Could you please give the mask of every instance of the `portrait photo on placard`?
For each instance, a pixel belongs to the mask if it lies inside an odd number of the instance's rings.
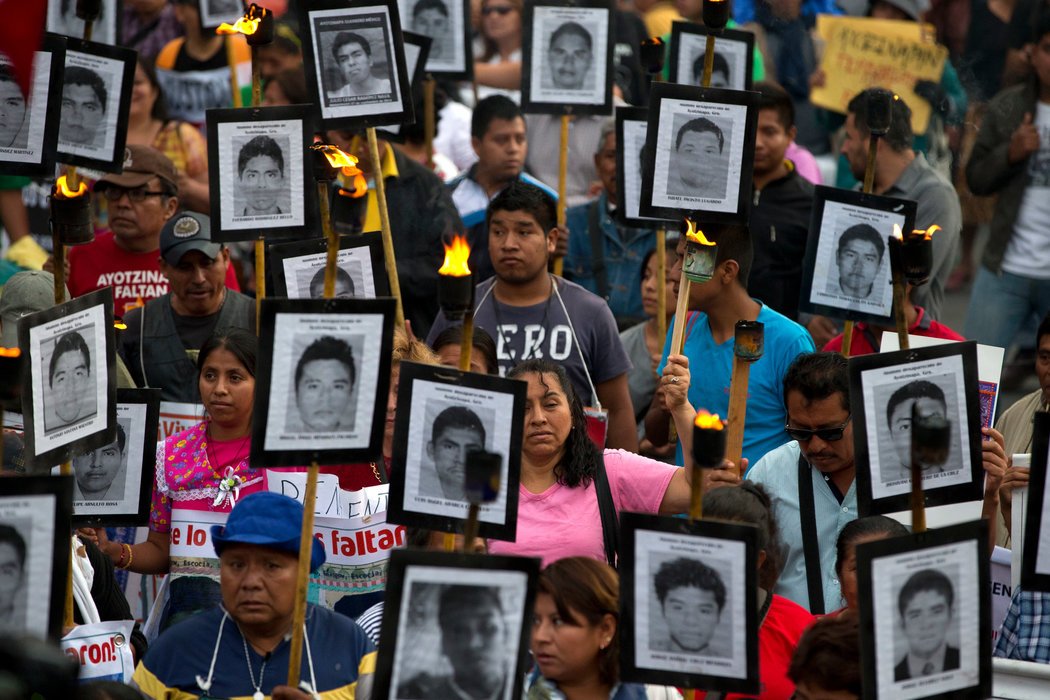
[[[503,700],[522,698],[525,652],[531,624],[539,559],[400,550],[391,552],[381,636],[382,642],[376,668],[375,696],[396,700],[417,700],[423,698],[452,698],[464,695],[456,688],[471,688],[474,696]]]
[[[710,87],[738,90],[747,90],[751,89],[754,43],[754,34],[746,31],[728,29],[720,31],[715,39],[715,43]],[[701,25],[689,22],[673,22],[669,55],[669,66],[670,82],[698,86],[702,85],[702,80],[706,50],[707,29]]]
[[[652,154],[652,178],[642,177],[641,212],[645,216],[681,217],[681,212],[698,212],[711,221],[745,221],[750,209],[750,185],[756,114],[754,93],[658,83],[654,85],[647,134],[647,151]]]
[[[70,559],[70,506],[72,479],[68,477],[25,476],[18,478],[0,479],[0,634],[59,638],[62,626],[63,604]]]
[[[398,0],[399,12],[404,29],[430,38],[431,42],[425,65],[425,72],[446,77],[468,77],[472,72],[472,54],[469,39],[469,4],[463,0]],[[409,75],[413,73],[409,61]],[[406,44],[406,60],[408,50]]]
[[[313,136],[306,106],[288,106],[244,109],[208,110],[207,117],[211,187],[213,194],[211,201],[211,219],[215,240],[241,240],[257,238],[261,235],[302,235],[314,212],[312,188],[307,188],[303,149]]]
[[[370,299],[389,295],[389,286],[382,257],[381,234],[376,232],[340,237],[335,276],[334,299],[362,298]],[[323,299],[327,255],[325,238],[311,240],[271,245],[268,250],[274,282],[275,296],[296,299]]]
[[[480,506],[479,526],[481,536],[513,541],[515,532],[521,444],[524,418],[525,388],[523,383],[492,376],[464,373],[445,367],[402,362],[399,381],[398,404],[409,409],[398,413],[394,427],[394,474],[391,479],[390,521],[411,525],[427,525],[436,530],[461,529],[462,521],[466,519],[469,505],[465,493],[467,462],[472,451],[484,451],[501,456],[500,482],[496,500]]]
[[[376,126],[403,122],[412,117],[412,106],[397,6],[394,0],[380,1],[364,6],[346,7],[333,0],[315,0],[301,9],[307,82],[319,107],[322,121],[326,127],[364,125]]]
[[[609,114],[611,110],[611,72],[612,49],[610,39],[612,18],[609,5],[596,2],[563,2],[541,0],[526,3],[522,21],[525,29],[522,51],[527,58],[522,81],[522,104],[525,111],[565,112],[569,107],[574,114]]]
[[[1050,592],[1050,500],[1046,493],[1047,478],[1046,473],[1050,458],[1050,414],[1037,410],[1033,417],[1033,426],[1031,444],[1031,466],[1029,470],[1028,498],[1024,529],[1024,546],[1022,550],[1021,586],[1027,591],[1037,591]]]
[[[201,27],[206,31],[213,30],[223,23],[233,23],[245,13],[246,3],[242,0],[198,0]]]
[[[27,386],[23,393],[24,410],[33,418],[26,424],[26,450],[38,460],[76,442],[85,450],[100,446],[114,439],[115,394],[112,291],[107,288],[44,311],[24,317],[19,326],[20,346],[29,350]],[[87,438],[97,438],[87,445],[80,442]],[[108,431],[109,439],[97,442]]]
[[[925,417],[935,417],[948,422],[947,454],[940,463],[921,463],[923,489],[928,498],[943,504],[960,495],[979,499],[983,482],[980,452],[980,424],[975,343],[967,342],[851,358],[851,401],[857,447],[857,465],[858,477],[858,508],[867,516],[869,506],[877,512],[894,512],[881,505],[894,503],[906,509],[911,486],[912,407]]]
[[[257,454],[269,466],[293,466],[311,454],[327,455],[318,459],[335,459],[339,455],[366,455],[381,435],[383,414],[378,409],[386,405],[392,326],[391,299],[265,300],[260,345],[260,381],[256,395],[256,415],[265,417],[253,425],[253,462]]]
[[[47,12],[46,31],[76,39],[83,38],[85,22],[77,17],[76,9],[78,0],[47,0]],[[99,0],[100,11],[92,25],[92,41],[110,45],[117,45],[122,6],[121,0]]]
[[[642,174],[645,170],[643,163],[648,121],[648,109],[641,107],[617,107],[615,111],[617,166],[616,172],[618,197],[620,205],[616,213],[623,222],[629,225],[648,228],[658,225],[662,220],[658,218],[642,217],[639,212]]]
[[[987,697],[990,689],[989,571],[986,524],[978,520],[922,533],[857,545],[857,580],[861,622],[862,681],[866,697],[892,697],[904,700],[938,697]]]
[[[65,38],[49,34],[44,37],[42,49],[34,53],[32,80],[28,99],[24,96],[11,68],[11,63],[5,55],[0,54],[0,168],[6,174],[33,175],[51,178],[56,152],[60,117],[61,91],[50,87],[61,85],[65,56]]]
[[[68,40],[62,84],[61,109],[57,154],[61,162],[113,172],[122,171],[129,110],[136,66],[136,53],[128,49],[78,40]]]
[[[624,551],[621,561],[621,624],[628,626],[621,630],[624,676],[639,681],[738,691],[754,685],[757,662],[757,632],[754,627],[755,599],[744,592],[752,589],[756,570],[753,528],[715,523],[695,523],[625,512],[621,521]]]

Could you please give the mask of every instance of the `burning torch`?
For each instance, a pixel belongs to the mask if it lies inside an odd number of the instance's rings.
[[[499,494],[501,479],[502,455],[484,450],[472,450],[465,458],[464,493],[470,505],[464,531],[463,552],[470,552],[477,536],[479,514],[481,505],[496,501]]]
[[[692,447],[693,464],[691,478],[691,489],[689,517],[691,522],[702,518],[703,476],[702,469],[716,469],[724,462],[727,446],[727,438],[725,424],[717,414],[711,414],[701,408],[694,421]]]
[[[911,406],[911,487],[912,532],[926,532],[925,505],[922,482],[922,474],[926,469],[943,465],[948,459],[951,441],[951,423],[947,418],[937,413],[923,414],[917,401]]]
[[[910,348],[907,317],[905,312],[907,285],[918,286],[927,283],[932,272],[933,258],[932,235],[941,228],[935,224],[924,230],[914,230],[905,237],[899,226],[895,224],[893,234],[889,239],[890,258],[892,274],[893,292],[893,308],[900,349]]]
[[[466,236],[455,234],[451,244],[444,244],[445,256],[443,263],[438,272],[438,293],[440,306],[446,318],[451,321],[462,321],[459,366],[460,371],[469,371],[473,344],[473,309],[474,291],[473,276],[468,264],[470,249]]]
[[[742,472],[741,465],[743,434],[745,427],[750,365],[761,358],[764,348],[764,324],[757,321],[740,320],[735,324],[734,355],[727,419],[728,427],[728,457],[736,466],[738,472]]]
[[[216,34],[223,35],[229,35],[240,34],[244,35],[251,52],[252,80],[251,106],[258,106],[261,102],[261,87],[260,64],[258,57],[258,51],[259,47],[272,43],[274,36],[274,16],[271,11],[256,4],[252,3],[244,16],[237,19],[234,24],[222,23],[216,30]],[[231,81],[234,85],[234,94],[237,94],[235,71],[235,65],[231,63]]]
[[[357,159],[333,145],[322,143],[316,143],[311,146],[313,154],[313,170],[317,188],[321,216],[322,228],[326,241],[327,254],[325,270],[324,297],[328,299],[334,296],[335,280],[339,243],[332,222],[329,192],[329,183],[337,178],[340,173],[352,179],[353,190],[346,190],[340,186],[337,190],[337,203],[343,200],[357,200],[367,194],[367,183],[361,170],[357,168]]]
[[[72,173],[57,178],[52,190],[50,200],[50,218],[54,264],[55,304],[64,303],[65,271],[65,246],[90,243],[94,237],[90,211],[90,195],[86,183],[78,180]]]

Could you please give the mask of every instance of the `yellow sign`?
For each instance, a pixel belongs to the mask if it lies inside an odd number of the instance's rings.
[[[825,84],[811,92],[811,101],[817,106],[845,114],[849,101],[862,90],[871,87],[883,87],[899,94],[912,111],[912,130],[919,135],[926,131],[931,112],[930,103],[914,94],[914,85],[921,80],[940,81],[948,51],[946,47],[936,44],[929,27],[915,22],[820,15],[817,22],[817,31],[824,41],[824,51],[820,67],[825,74]]]

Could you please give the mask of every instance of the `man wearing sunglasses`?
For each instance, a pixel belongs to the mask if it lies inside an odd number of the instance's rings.
[[[94,184],[94,197],[105,202],[110,230],[97,235],[92,243],[71,247],[68,257],[69,270],[67,282],[71,295],[76,297],[107,286],[113,288],[115,316],[122,318],[128,311],[168,292],[170,285],[159,269],[160,234],[164,224],[178,212],[178,174],[172,161],[154,148],[130,144],[125,150],[123,172],[119,174],[106,174]],[[225,280],[228,288],[240,290],[231,265]]]

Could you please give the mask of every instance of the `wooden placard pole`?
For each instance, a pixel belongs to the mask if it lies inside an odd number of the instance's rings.
[[[944,464],[948,459],[951,443],[951,425],[947,418],[938,414],[921,414],[917,402],[913,402],[911,408],[911,447],[910,451],[911,473],[911,488],[910,501],[912,520],[912,530],[917,533],[926,531],[925,499],[923,494],[922,477],[924,469]]]
[[[434,142],[436,130],[435,90],[436,82],[432,76],[428,75],[423,83],[424,137],[426,160],[427,167],[433,170]]]
[[[289,667],[287,685],[293,688],[299,687],[306,611],[313,537],[314,514],[319,467],[315,461],[308,468],[306,485],[304,495],[304,508],[299,549],[295,606],[293,610],[293,617]]]
[[[256,299],[256,325],[257,333],[260,326],[262,301],[265,297],[266,287],[265,262],[265,243],[261,234],[254,242],[254,256]],[[250,46],[251,55],[252,77],[252,108],[261,105],[261,69],[258,54],[260,45],[254,44]]]
[[[468,515],[464,527],[463,551],[468,553],[472,550],[479,531],[479,517],[481,504],[496,502],[499,495],[501,479],[502,455],[484,450],[474,450],[466,456],[464,475],[464,494],[469,504]]]
[[[745,427],[750,365],[761,358],[764,348],[764,324],[760,322],[741,320],[735,326],[734,360],[731,379],[729,403],[727,418],[727,448],[726,452],[728,459],[734,463],[738,473],[742,474],[741,464],[743,436]]]
[[[902,270],[894,269],[892,275],[892,300],[896,330],[898,337],[899,349],[903,350],[910,349],[910,343],[905,308],[906,282]]]
[[[558,176],[558,198],[556,206],[557,225],[560,231],[564,231],[566,224],[566,202],[568,146],[570,115],[564,113],[560,119],[560,138]],[[564,263],[562,256],[555,256],[553,266],[553,273],[559,276],[563,275]]]
[[[396,301],[395,314],[395,325],[401,328],[405,329],[405,320],[391,229],[385,193],[385,185],[382,173],[382,164],[375,127],[367,127],[367,135],[370,157],[372,165],[378,211],[380,219],[385,265],[391,291]]]

